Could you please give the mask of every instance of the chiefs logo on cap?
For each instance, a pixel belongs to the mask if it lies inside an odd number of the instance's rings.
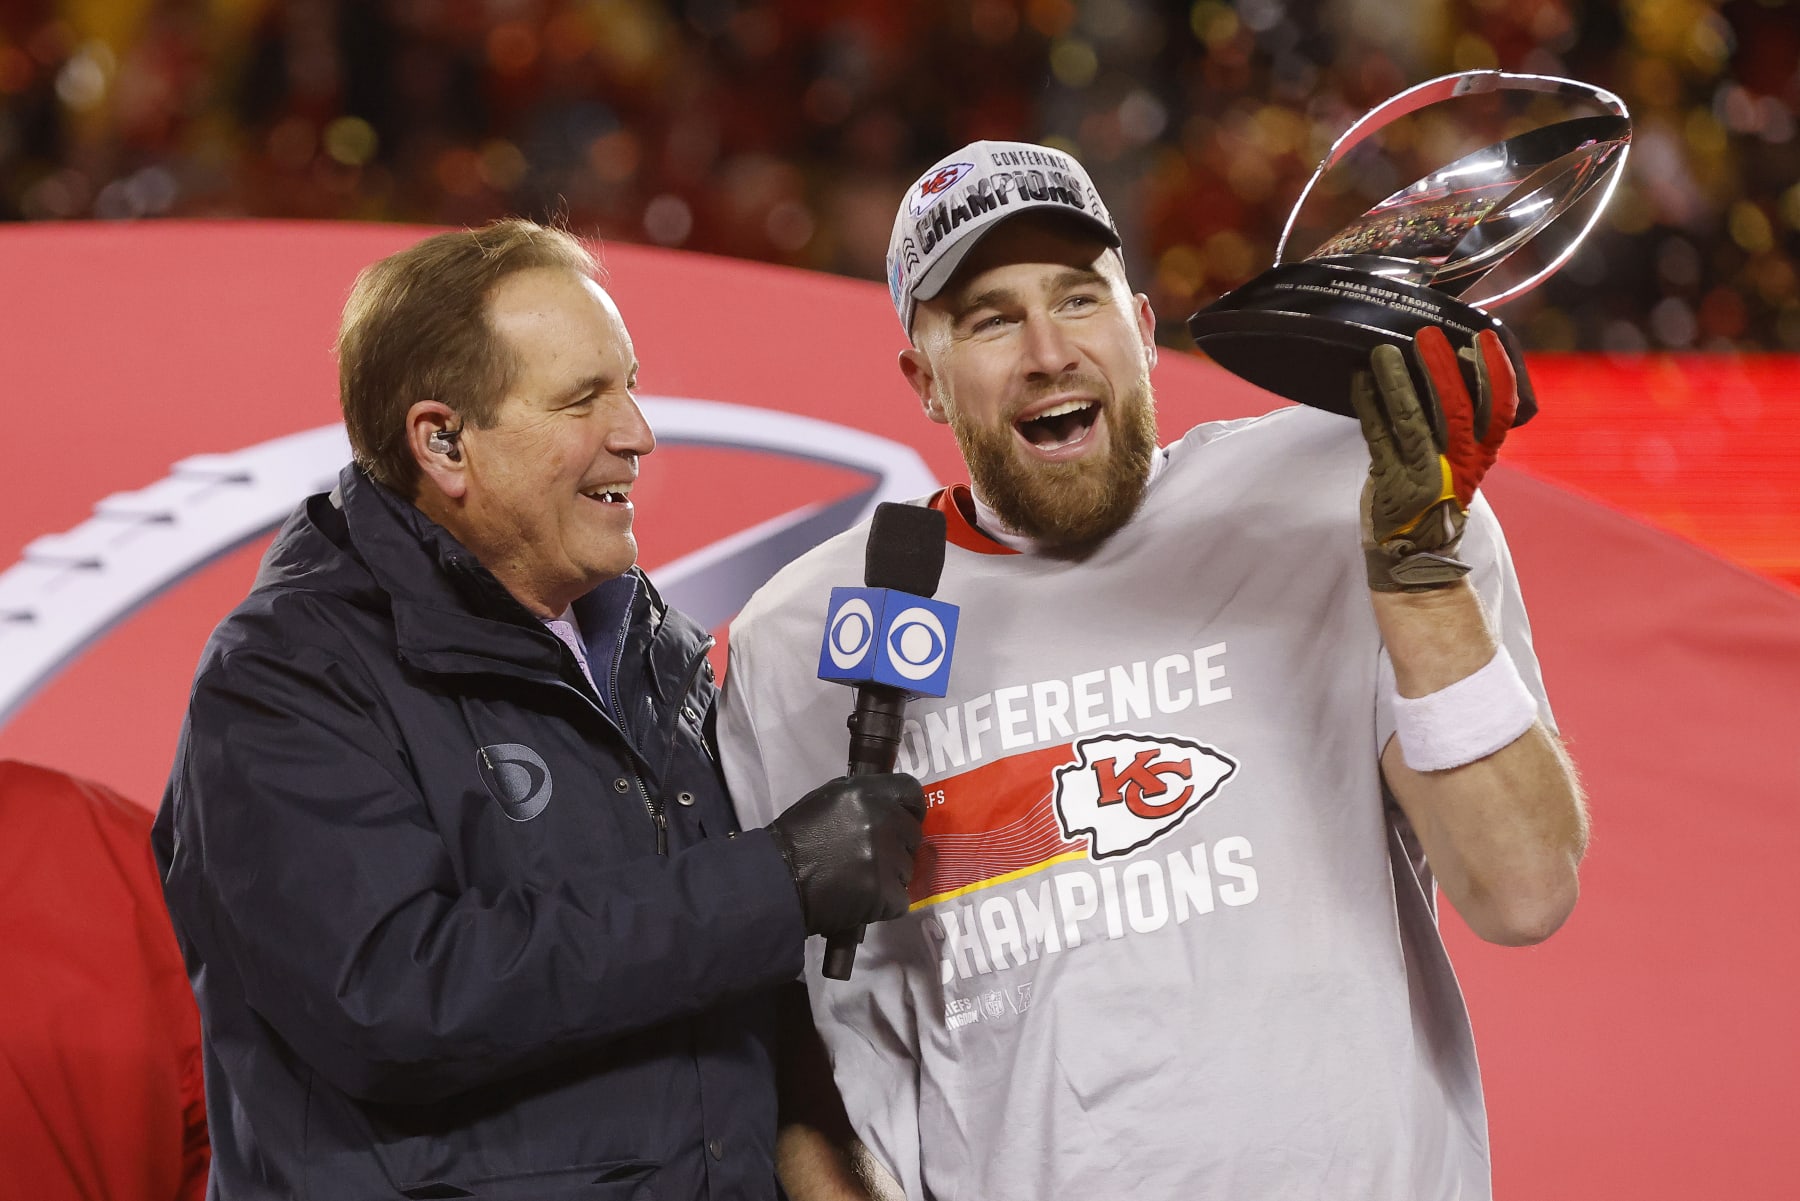
[[[1054,770],[1054,807],[1064,838],[1072,840],[1085,833],[1088,837],[1090,858],[1099,859],[1127,855],[1166,835],[1219,792],[1238,769],[1237,761],[1217,748],[1180,738],[1119,734],[1083,739],[1073,745],[1078,760]]]
[[[938,198],[973,170],[973,164],[967,163],[946,164],[920,180],[909,197],[908,208],[911,215],[918,216]]]

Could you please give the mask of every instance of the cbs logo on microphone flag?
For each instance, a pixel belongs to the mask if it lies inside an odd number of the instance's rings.
[[[916,696],[943,697],[947,690],[959,611],[955,605],[888,589],[843,587],[832,589],[818,671],[821,680],[856,685],[874,684],[893,688]]]

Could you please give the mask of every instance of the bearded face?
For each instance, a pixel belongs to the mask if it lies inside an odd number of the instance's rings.
[[[1046,416],[982,421],[970,408],[958,406],[947,388],[939,396],[977,492],[1011,530],[1026,535],[1048,549],[1076,551],[1102,540],[1129,521],[1142,501],[1158,441],[1153,394],[1147,371],[1105,401]],[[1093,426],[1103,413],[1111,435],[1104,447],[1078,457],[1049,460],[1021,452],[1019,440],[1054,450],[1093,436]],[[1105,394],[1103,381],[1090,377],[1059,381],[1043,390],[1046,395],[1074,392]],[[1029,399],[1023,410],[1042,406]]]
[[[1118,254],[1089,230],[1023,214],[999,225],[974,247],[940,295],[920,303],[914,322],[915,346],[901,354],[901,369],[924,402],[927,415],[952,427],[978,494],[1013,531],[1031,537],[1045,550],[1076,553],[1116,531],[1134,514],[1143,497],[1156,444],[1155,410],[1149,374],[1156,357],[1148,299],[1130,292]]]

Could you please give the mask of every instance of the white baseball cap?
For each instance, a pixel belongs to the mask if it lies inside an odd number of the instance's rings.
[[[1087,223],[1108,245],[1117,248],[1121,242],[1109,213],[1084,168],[1069,155],[1046,146],[1018,142],[978,141],[959,149],[928,168],[908,190],[896,214],[887,255],[887,275],[892,301],[909,338],[917,301],[935,298],[980,239],[1003,221],[1022,212],[1048,210],[1066,213]]]

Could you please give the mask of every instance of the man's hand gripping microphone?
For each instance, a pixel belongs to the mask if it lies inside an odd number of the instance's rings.
[[[915,696],[941,697],[946,695],[958,615],[956,606],[930,599],[936,591],[944,562],[946,527],[943,513],[921,506],[887,503],[878,505],[867,542],[864,587],[833,589],[819,665],[820,678],[853,686],[857,693],[849,724],[848,776],[893,774],[903,733],[906,703]],[[833,979],[849,979],[863,931],[861,927],[829,933],[822,974]],[[910,850],[889,883],[897,884],[898,908],[886,917],[904,914],[913,865]],[[921,817],[924,805],[922,789],[912,780]]]

